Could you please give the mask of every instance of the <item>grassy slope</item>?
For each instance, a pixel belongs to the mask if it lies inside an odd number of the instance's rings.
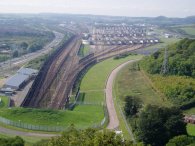
[[[103,108],[100,108],[96,106],[92,106],[80,105],[82,106],[78,106],[73,110],[75,111],[52,111],[48,110],[28,109],[16,108],[8,109],[4,109],[0,111],[0,116],[1,116],[14,121],[18,121],[20,120],[21,122],[36,125],[41,125],[58,126],[62,126],[67,127],[71,124],[75,124],[76,127],[81,128],[92,126],[93,124],[100,123],[103,118]]]
[[[171,103],[164,99],[164,97],[157,93],[154,89],[151,84],[148,80],[146,76],[140,71],[133,71],[129,69],[133,66],[132,65],[128,65],[130,66],[126,66],[123,70],[121,70],[117,77],[117,79],[115,85],[116,96],[120,98],[123,102],[125,98],[125,96],[129,95],[134,96],[140,99],[145,104],[153,104],[158,105],[171,106]]]
[[[64,111],[62,110],[58,111],[44,110],[34,109],[20,108],[16,108],[8,109],[7,106],[8,102],[8,98],[6,97],[1,96],[2,102],[2,104],[0,104],[0,116],[4,117],[11,120],[18,122],[19,120],[23,123],[26,123],[36,125],[40,125],[59,126],[63,126],[67,127],[71,124],[75,124],[76,127],[81,128],[92,126],[95,124],[99,124],[104,117],[103,112],[104,114],[103,108],[99,106],[82,105],[78,106],[72,111]]]
[[[80,86],[81,92],[84,92],[85,94],[85,101],[88,102],[92,101],[92,100],[100,103],[104,101],[104,94],[105,84],[108,77],[112,70],[122,63],[123,63],[131,59],[138,59],[142,57],[143,56],[137,55],[133,56],[129,56],[125,58],[117,60],[115,60],[112,58],[102,62],[96,65],[89,70],[83,79]],[[94,99],[91,99],[92,98]]]
[[[94,90],[103,90],[105,87],[105,83],[107,79],[107,78],[113,69],[117,67],[119,65],[129,60],[134,59],[141,59],[142,56],[140,55],[131,55],[133,56],[128,56],[128,57],[117,60],[115,60],[112,58],[102,62],[96,65],[89,70],[83,79],[81,85],[80,89],[83,91]]]

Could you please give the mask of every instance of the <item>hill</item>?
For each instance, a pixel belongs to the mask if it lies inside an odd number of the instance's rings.
[[[157,88],[167,96],[169,100],[170,100],[176,105],[183,109],[187,109],[192,107],[195,106],[195,52],[195,40],[188,39],[184,39],[179,42],[175,44],[171,45],[167,48],[168,52],[167,67],[166,77],[162,73],[161,75],[162,69],[162,67],[164,59],[164,49],[156,52],[152,55],[144,58],[140,63],[141,68],[147,72],[150,78],[154,83]]]

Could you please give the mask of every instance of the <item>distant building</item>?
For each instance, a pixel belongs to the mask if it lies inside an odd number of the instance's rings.
[[[9,78],[6,82],[4,86],[4,88],[9,88],[17,90],[20,88],[22,88],[25,83],[29,78],[29,76],[27,75],[19,74],[15,74],[15,75]]]

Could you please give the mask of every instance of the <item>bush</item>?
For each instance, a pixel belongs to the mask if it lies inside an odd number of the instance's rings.
[[[16,138],[0,138],[0,142],[1,146],[24,146],[25,143],[23,139],[18,136],[14,137]]]
[[[153,146],[164,146],[169,140],[170,139],[176,136],[184,134],[187,134],[186,129],[186,123],[184,123],[183,118],[182,112],[178,109],[174,107],[173,108],[169,108],[154,106],[148,105],[141,113],[139,118],[138,125],[138,139],[142,141],[146,144],[150,144]]]
[[[140,100],[137,99],[139,98],[135,98],[131,96],[126,96],[125,99],[125,105],[124,109],[126,117],[131,117],[137,114],[139,110],[140,106],[141,108],[141,104]]]
[[[167,146],[185,146],[195,143],[195,138],[187,136],[188,135],[179,135],[181,136],[177,136],[173,138],[170,140],[169,141],[166,145]]]

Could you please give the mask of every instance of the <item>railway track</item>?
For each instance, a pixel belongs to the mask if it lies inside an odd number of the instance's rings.
[[[76,50],[75,53],[79,48],[80,47],[78,44],[80,41],[80,36],[73,36],[66,44],[52,55],[49,60],[47,60],[41,69],[32,86],[27,96],[23,102],[22,105],[24,107],[29,107],[42,108],[40,107],[48,108],[49,106],[49,101],[52,101],[52,96],[50,95],[51,91],[52,90],[56,90],[55,87],[56,89],[55,85],[57,85],[57,78],[61,77],[62,74],[63,76],[63,69],[66,68],[65,66],[71,59],[72,58],[71,53],[72,51]]]
[[[82,59],[79,60],[77,54],[79,50],[81,43],[81,39],[79,35],[73,37],[65,44],[63,48],[61,48],[55,53],[50,58],[43,66],[35,80],[27,96],[22,104],[23,107],[43,108],[60,109],[64,109],[65,105],[69,102],[69,96],[71,92],[73,86],[80,72],[82,72],[87,67],[101,61],[114,56],[132,51],[143,47],[143,45],[123,46],[116,46],[108,50],[103,51],[96,53],[91,54]]]

